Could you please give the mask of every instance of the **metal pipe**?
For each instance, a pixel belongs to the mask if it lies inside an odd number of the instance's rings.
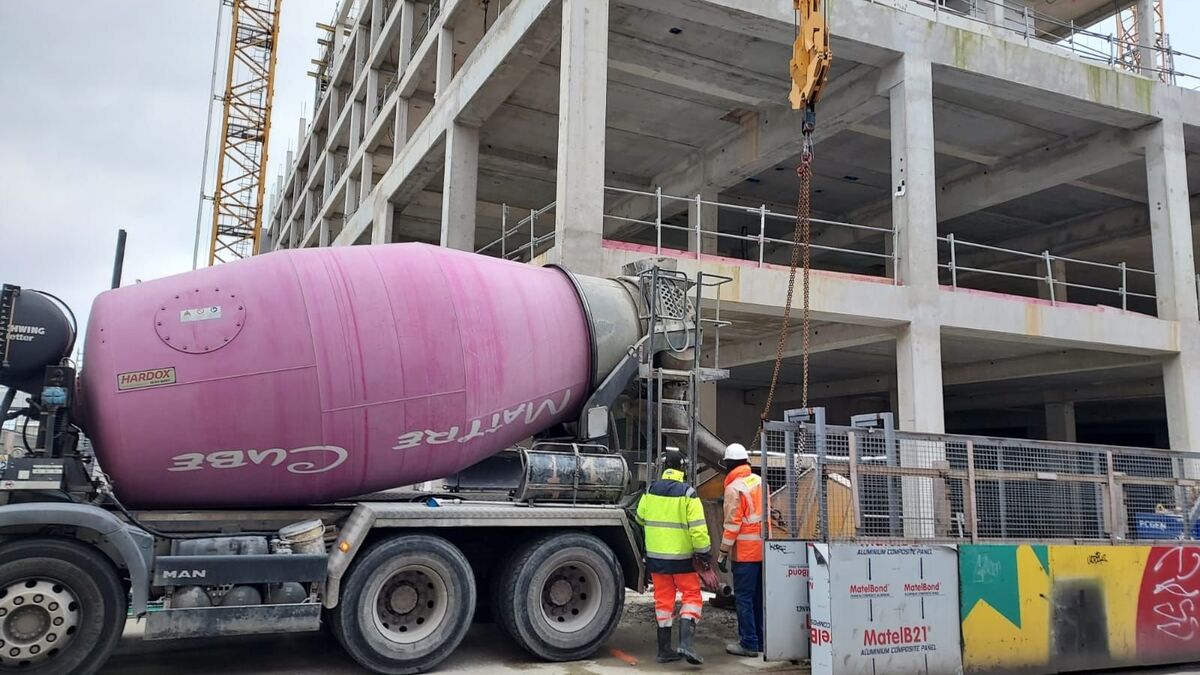
[[[952,287],[957,288],[956,250],[953,232],[947,235],[949,247],[950,260],[949,267],[951,275]]]
[[[119,288],[121,283],[125,253],[127,233],[125,229],[119,229],[117,239],[111,284],[112,289]]]

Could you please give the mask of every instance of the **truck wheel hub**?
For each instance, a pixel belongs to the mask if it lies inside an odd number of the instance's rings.
[[[397,588],[391,593],[390,602],[392,610],[398,614],[407,614],[411,612],[415,609],[418,599],[418,592],[412,586],[404,585]]]
[[[373,601],[375,626],[389,639],[401,643],[412,643],[421,640],[437,629],[449,607],[449,597],[446,583],[436,571],[422,565],[413,565],[397,571],[380,584]]]
[[[33,663],[48,658],[74,635],[79,621],[79,606],[74,596],[64,585],[48,580],[23,580],[9,585],[0,592],[0,664],[17,666]]]
[[[562,632],[575,632],[587,626],[599,612],[601,591],[599,577],[590,565],[573,561],[559,565],[549,577],[543,587],[541,607],[543,617],[550,627]]]
[[[559,578],[550,585],[549,594],[549,598],[551,603],[556,606],[561,607],[565,605],[570,601],[573,594],[572,584],[564,579]]]

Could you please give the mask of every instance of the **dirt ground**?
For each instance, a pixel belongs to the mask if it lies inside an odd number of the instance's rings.
[[[461,646],[434,672],[452,674],[535,673],[561,673],[567,675],[599,675],[632,671],[651,672],[707,671],[714,673],[805,673],[809,670],[787,663],[766,663],[758,659],[737,658],[724,653],[724,644],[736,638],[736,618],[733,612],[706,606],[704,619],[697,630],[697,648],[706,660],[705,666],[691,666],[685,663],[655,664],[655,628],[653,602],[649,594],[628,594],[623,618],[610,640],[592,660],[563,664],[540,663],[508,641],[494,624],[475,624]],[[261,674],[348,675],[366,672],[354,663],[327,632],[282,636],[248,637],[156,642],[141,641],[141,627],[131,621],[114,657],[102,672],[106,675],[196,675],[212,673]]]

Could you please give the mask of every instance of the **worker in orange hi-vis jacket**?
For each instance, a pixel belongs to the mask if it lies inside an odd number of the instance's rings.
[[[763,646],[763,593],[762,582],[763,540],[763,493],[765,486],[761,478],[752,473],[747,450],[741,444],[735,443],[727,447],[721,464],[729,471],[724,484],[724,522],[718,564],[722,572],[729,572],[729,555],[733,553],[732,573],[740,641],[726,645],[726,651],[731,654],[750,657],[758,656]]]
[[[637,520],[645,530],[647,570],[651,573],[658,627],[658,662],[663,663],[685,659],[693,665],[703,664],[703,659],[694,648],[695,629],[702,612],[701,579],[695,568],[694,558],[698,556],[711,566],[711,545],[702,505],[695,490],[684,482],[682,455],[676,449],[665,452],[665,469],[660,479],[652,483],[639,501],[636,512]],[[678,649],[671,648],[671,634],[677,593],[682,596]]]

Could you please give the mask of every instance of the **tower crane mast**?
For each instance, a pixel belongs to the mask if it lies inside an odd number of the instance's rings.
[[[212,223],[208,261],[210,265],[248,257],[259,252],[264,200],[268,147],[281,8],[282,0],[224,0],[232,15],[224,91],[220,98],[222,111],[216,181],[212,199]]]

